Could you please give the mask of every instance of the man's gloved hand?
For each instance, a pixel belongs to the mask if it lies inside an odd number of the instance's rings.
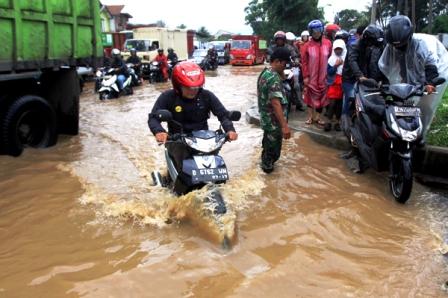
[[[238,134],[234,131],[230,131],[228,132],[227,133],[227,137],[229,141],[233,141],[237,140],[238,136]]]
[[[162,144],[166,143],[168,136],[169,135],[165,132],[158,132],[160,133],[156,133],[155,137],[158,143],[162,143]]]
[[[432,94],[432,93],[436,92],[436,87],[432,85],[425,85],[425,90],[428,94]]]

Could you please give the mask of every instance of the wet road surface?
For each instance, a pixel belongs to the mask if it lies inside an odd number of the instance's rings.
[[[0,157],[0,297],[244,297],[375,296],[438,297],[446,295],[441,286],[448,278],[447,260],[443,256],[443,238],[448,231],[448,194],[416,184],[411,198],[405,206],[395,203],[388,192],[386,176],[371,172],[361,175],[352,174],[338,157],[338,151],[318,145],[301,133],[295,133],[294,138],[284,143],[284,150],[275,172],[268,177],[258,169],[262,130],[245,123],[244,118],[236,124],[240,140],[225,145],[221,153],[229,167],[231,179],[223,190],[226,200],[237,213],[237,242],[231,251],[223,251],[191,222],[185,219],[188,198],[176,198],[166,190],[153,187],[150,174],[153,169],[164,171],[163,148],[158,146],[146,127],[147,115],[159,93],[168,88],[169,84],[136,87],[135,95],[101,103],[88,85],[81,98],[81,134],[76,137],[61,137],[57,146],[46,150],[27,150],[20,158]],[[255,82],[262,67],[226,67],[207,74],[206,87],[215,92],[228,109],[244,111],[256,101]],[[219,126],[215,118],[210,121],[211,129]]]

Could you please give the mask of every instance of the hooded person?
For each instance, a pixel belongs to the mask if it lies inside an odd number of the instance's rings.
[[[334,128],[337,132],[341,130],[340,121],[342,110],[343,89],[342,88],[342,76],[343,66],[347,52],[346,45],[343,39],[336,39],[333,44],[333,50],[332,54],[328,60],[327,75],[327,82],[328,86],[327,97],[329,101],[329,105],[327,107],[327,114],[328,120],[324,127],[325,131],[330,131],[332,126],[333,118],[335,118]]]

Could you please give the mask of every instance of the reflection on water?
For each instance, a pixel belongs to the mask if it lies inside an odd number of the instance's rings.
[[[168,190],[151,186],[151,170],[165,171],[163,148],[158,146],[147,128],[147,114],[159,93],[169,87],[168,83],[154,86],[146,85],[136,89],[134,96],[101,103],[89,87],[83,96],[81,106],[81,134],[77,137],[63,137],[58,146],[45,150],[27,150],[20,159],[0,156],[0,296],[11,297],[43,296],[47,297],[76,296],[96,297],[147,296],[221,297],[364,296],[415,296],[436,297],[444,295],[442,285],[448,278],[447,263],[443,256],[448,210],[447,193],[438,193],[416,184],[412,199],[405,206],[397,204],[391,199],[384,176],[374,173],[354,176],[337,157],[339,152],[315,144],[305,135],[296,132],[293,140],[287,141],[275,172],[268,176],[258,170],[261,130],[242,121],[235,124],[240,136],[238,141],[226,144],[221,152],[228,165],[231,178],[222,191],[236,218],[236,244],[231,251],[222,251],[214,242],[216,229],[192,211],[196,197],[203,195],[201,191],[175,198]],[[214,91],[229,109],[244,111],[256,101],[256,79],[263,66],[250,67],[220,67],[216,76],[207,76],[206,87]],[[213,117],[210,122],[211,129],[220,125]]]

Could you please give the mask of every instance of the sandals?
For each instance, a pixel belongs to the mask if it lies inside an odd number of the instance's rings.
[[[311,118],[308,118],[305,122],[305,124],[310,125],[316,122]]]
[[[314,123],[320,128],[324,128],[324,127],[326,123],[320,119],[316,119],[318,120],[314,120]]]

